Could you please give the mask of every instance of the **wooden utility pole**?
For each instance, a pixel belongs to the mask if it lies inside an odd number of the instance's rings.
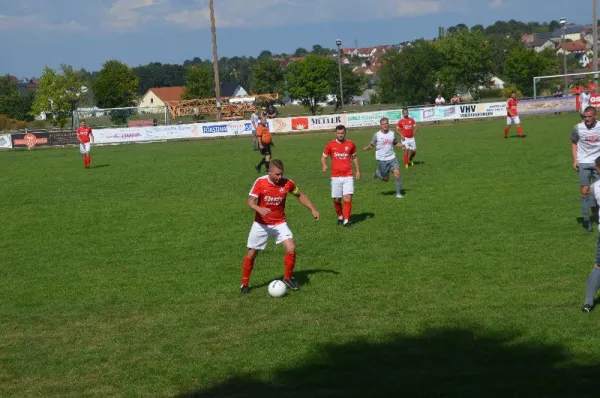
[[[216,31],[214,9],[214,0],[210,0],[210,11],[211,31],[212,35],[213,57],[214,74],[215,86],[216,102],[217,112],[217,120],[221,120],[222,116],[221,111],[221,95],[219,73],[219,63],[217,48]]]
[[[594,83],[597,87],[598,81],[598,39],[598,0],[593,0],[593,47],[592,45],[593,51],[593,65],[594,79]]]

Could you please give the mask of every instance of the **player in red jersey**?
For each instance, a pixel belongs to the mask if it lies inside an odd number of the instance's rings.
[[[350,217],[352,206],[352,198],[354,191],[354,185],[352,163],[356,169],[356,179],[360,180],[360,169],[358,160],[356,147],[353,141],[346,139],[346,129],[344,125],[338,125],[335,130],[336,139],[328,143],[325,148],[321,157],[322,170],[325,174],[328,168],[326,159],[331,156],[331,189],[334,207],[338,217],[338,224],[347,227],[351,227]],[[344,202],[342,206],[342,197]]]
[[[517,98],[516,92],[512,91],[511,96],[507,102],[507,123],[504,130],[504,138],[508,138],[508,133],[510,129],[512,124],[516,124],[518,133],[521,138],[525,138],[525,135],[523,134],[523,130],[521,126],[517,108],[519,100]]]
[[[281,243],[286,251],[284,259],[284,276],[283,281],[291,290],[299,290],[299,285],[292,276],[296,261],[295,246],[292,233],[286,222],[285,211],[286,197],[288,193],[296,196],[303,205],[309,209],[316,220],[320,218],[319,212],[315,209],[306,194],[300,191],[293,181],[283,177],[284,166],[281,160],[273,159],[270,163],[267,175],[257,179],[252,186],[247,203],[248,207],[255,211],[255,218],[249,234],[247,243],[248,251],[243,260],[242,272],[241,295],[249,294],[249,282],[255,259],[259,251],[265,249],[269,236],[273,236],[277,244]]]
[[[91,127],[86,127],[86,123],[82,120],[79,124],[79,127],[76,132],[77,138],[80,143],[80,152],[84,157],[84,164],[86,168],[90,168],[91,160],[90,154],[91,146],[94,142],[94,138],[93,133]]]
[[[404,147],[404,162],[405,168],[409,168],[409,161],[411,166],[414,165],[413,160],[416,154],[416,142],[414,138],[417,132],[418,128],[416,121],[409,116],[409,111],[405,107],[402,111],[403,118],[397,122],[397,133],[401,138],[401,142]]]

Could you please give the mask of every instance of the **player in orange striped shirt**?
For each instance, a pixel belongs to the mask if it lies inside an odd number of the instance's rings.
[[[258,145],[260,151],[263,156],[263,158],[255,168],[260,174],[263,163],[265,165],[267,172],[269,168],[269,164],[271,157],[272,136],[268,126],[266,117],[262,116],[260,119],[260,123],[257,129],[256,137]]]

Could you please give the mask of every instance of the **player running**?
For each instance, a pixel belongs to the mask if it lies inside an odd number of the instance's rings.
[[[584,312],[589,313],[594,306],[594,302],[597,291],[600,289],[600,235],[597,244],[595,260],[595,264],[588,276],[586,283],[586,290],[584,303],[581,309]],[[592,186],[592,200],[600,204],[600,181],[596,181]],[[596,172],[600,174],[600,156],[595,158],[594,165]]]
[[[517,108],[519,100],[518,101],[516,93],[514,90],[507,102],[507,122],[504,131],[504,138],[508,138],[508,133],[510,129],[512,124],[516,125],[518,133],[521,138],[525,138],[527,136],[523,134],[523,130],[521,126]]]
[[[350,219],[352,204],[352,198],[354,191],[354,186],[352,162],[356,170],[356,179],[360,180],[360,169],[357,154],[356,147],[353,141],[346,139],[346,129],[344,125],[338,125],[335,130],[336,139],[329,142],[325,147],[321,158],[322,170],[325,174],[328,168],[326,159],[331,156],[331,189],[334,206],[338,219],[338,224],[347,227],[351,226]]]
[[[414,166],[414,161],[413,160],[416,154],[416,142],[414,136],[416,135],[418,128],[416,121],[409,116],[409,111],[405,107],[402,111],[403,118],[397,122],[397,133],[401,138],[401,142],[404,147],[404,155],[403,157],[405,168],[409,168],[409,161],[411,166]]]
[[[249,282],[255,259],[259,251],[265,249],[269,236],[273,236],[277,244],[281,243],[286,251],[284,259],[284,276],[283,281],[291,290],[299,290],[299,285],[292,276],[296,260],[295,246],[292,233],[287,224],[285,213],[286,195],[289,193],[297,197],[302,204],[309,209],[316,220],[320,218],[319,212],[315,209],[307,196],[301,192],[293,181],[283,177],[284,168],[282,160],[274,159],[270,163],[267,175],[259,178],[255,181],[250,191],[247,203],[248,207],[255,211],[255,218],[249,234],[247,243],[248,251],[243,260],[242,279],[240,291],[243,296],[249,293]]]
[[[94,138],[93,133],[91,127],[87,127],[85,121],[83,120],[79,123],[79,127],[76,132],[77,138],[80,143],[80,152],[83,156],[85,168],[90,168],[91,160],[90,152],[91,146],[94,142]]]
[[[380,121],[380,130],[374,134],[370,143],[364,147],[365,152],[376,146],[376,159],[378,164],[378,168],[375,172],[374,177],[380,179],[385,182],[389,181],[389,172],[392,171],[396,180],[396,198],[403,198],[402,191],[402,181],[400,171],[400,166],[394,150],[395,147],[404,148],[402,144],[397,141],[395,134],[389,130],[389,118],[382,118]]]

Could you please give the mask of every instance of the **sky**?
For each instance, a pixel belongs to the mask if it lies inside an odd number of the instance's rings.
[[[113,59],[122,61],[133,67],[153,62],[182,64],[184,60],[193,58],[212,59],[209,0],[0,0],[0,75],[11,74],[21,78],[39,77],[46,66],[56,69],[65,64],[91,71],[99,70],[104,62]],[[219,57],[256,56],[264,49],[277,53],[293,53],[299,46],[310,50],[315,43],[333,49],[336,39],[341,39],[344,47],[365,46],[392,44],[414,39],[436,37],[439,26],[449,27],[461,23],[471,26],[476,24],[489,25],[498,20],[549,21],[564,17],[571,23],[592,24],[592,2],[555,0],[214,0]]]

